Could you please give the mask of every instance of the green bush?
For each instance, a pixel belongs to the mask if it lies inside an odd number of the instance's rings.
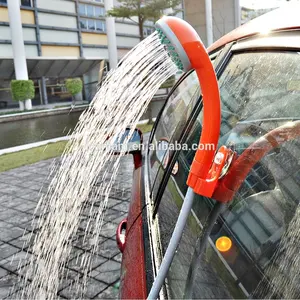
[[[24,101],[28,99],[33,99],[35,95],[35,91],[34,84],[32,80],[12,80],[11,83],[11,89],[12,97],[14,101]]]
[[[77,94],[82,91],[83,87],[83,84],[81,79],[79,78],[74,78],[70,79],[67,79],[65,82],[66,87],[69,93],[73,96]]]

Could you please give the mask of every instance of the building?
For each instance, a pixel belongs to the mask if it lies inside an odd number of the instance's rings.
[[[185,0],[184,3],[185,15],[185,19],[195,28],[202,40],[205,45],[208,46],[221,37],[227,33],[231,31],[237,27],[241,25],[241,11],[240,4],[239,0]]]
[[[241,23],[243,24],[259,16],[275,9],[277,8],[275,7],[276,8],[258,9],[253,9],[245,7],[242,7],[241,10]]]
[[[23,32],[29,78],[34,81],[36,89],[36,96],[32,99],[33,105],[44,104],[62,101],[70,98],[64,86],[64,79],[70,77],[83,77],[84,85],[83,99],[91,100],[96,92],[98,81],[106,67],[109,56],[108,49],[108,42],[106,31],[104,0],[20,0]],[[7,5],[7,0],[0,0],[0,108],[5,106],[10,107],[19,105],[11,100],[9,85],[11,80],[15,78],[13,60],[13,53]],[[134,46],[140,42],[138,26],[130,20],[117,19],[115,24],[118,55],[118,59],[122,57]],[[153,23],[147,22],[144,29],[145,37],[154,31]],[[115,1],[115,6],[119,3]]]

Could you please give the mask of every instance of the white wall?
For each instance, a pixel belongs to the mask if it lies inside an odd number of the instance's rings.
[[[94,57],[104,59],[108,59],[108,51],[107,49],[97,48],[83,48],[83,56],[86,57]]]
[[[39,11],[39,21],[40,25],[51,26],[60,27],[73,28],[77,28],[77,22],[76,17],[67,16],[63,15],[56,15],[45,13],[40,13]]]
[[[117,46],[120,47],[133,47],[139,43],[140,41],[140,39],[139,38],[123,37],[117,36]]]
[[[13,57],[12,46],[11,44],[0,44],[0,57],[6,57],[10,58]]]
[[[0,57],[11,58],[13,57],[12,45],[10,44],[0,44]],[[38,55],[37,46],[35,45],[25,45],[25,49],[26,57],[37,57]]]
[[[126,24],[116,23],[116,32],[119,33],[124,34],[128,34],[139,35],[139,31],[138,27],[139,26]]]
[[[71,1],[57,0],[37,0],[37,7],[42,9],[46,9],[58,11],[73,13],[76,13],[75,4],[76,3]]]
[[[36,41],[36,30],[33,28],[23,28],[23,35],[24,41]]]
[[[25,49],[26,57],[32,58],[33,57],[37,57],[38,55],[38,50],[36,45],[25,45]]]
[[[24,41],[36,41],[36,36],[35,29],[33,28],[23,28],[23,35]],[[11,35],[10,28],[7,26],[0,26],[0,39],[7,40],[11,40]]]
[[[78,43],[78,36],[77,32],[62,31],[52,30],[41,29],[40,32],[41,41],[44,42],[66,43]]]

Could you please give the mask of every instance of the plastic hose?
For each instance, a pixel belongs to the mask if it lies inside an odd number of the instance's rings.
[[[183,204],[175,227],[170,241],[159,270],[154,282],[147,299],[153,300],[157,299],[162,286],[163,285],[174,256],[178,245],[182,236],[183,232],[185,226],[193,204],[194,196],[194,191],[189,187],[183,202]]]

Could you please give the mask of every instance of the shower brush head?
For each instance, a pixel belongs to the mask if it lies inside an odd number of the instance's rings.
[[[202,47],[198,47],[200,43],[203,47],[202,41],[192,26],[185,21],[179,18],[169,16],[165,16],[156,22],[155,26],[159,37],[161,42],[165,47],[169,54],[172,60],[176,65],[179,69],[186,72],[194,68],[198,68],[197,60],[196,58],[199,53],[199,48],[206,48]]]

